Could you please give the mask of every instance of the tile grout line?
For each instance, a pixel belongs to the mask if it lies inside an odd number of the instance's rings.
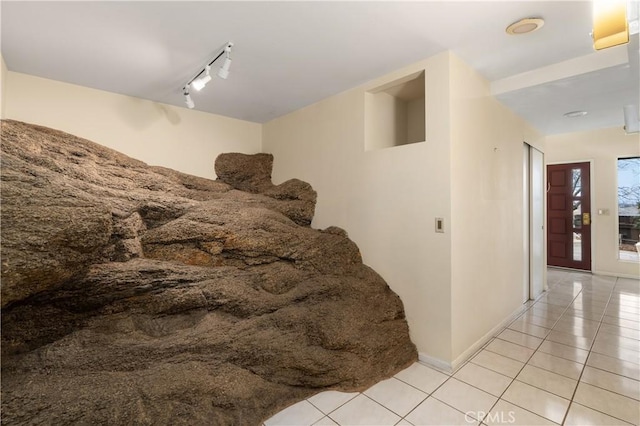
[[[596,338],[599,330],[602,324],[602,320],[605,314],[607,306],[608,306],[611,299],[613,293],[617,284],[618,279],[617,278],[611,290],[602,315],[599,321],[596,333],[588,351],[583,367],[580,372],[577,382],[576,386],[571,397],[569,405],[561,423],[563,426],[569,414],[569,411],[574,401],[578,388],[580,385],[582,377],[587,366],[588,360],[591,355],[593,346],[595,345]]]
[[[450,405],[445,403],[446,402],[441,401],[433,396],[434,393],[453,377],[453,374],[451,374],[439,385],[430,393],[428,395],[426,399],[424,400],[405,415],[402,419],[406,420],[406,416],[407,416],[417,409],[416,408],[426,400],[431,397],[458,411],[455,407],[451,407]],[[443,374],[445,373],[440,373]]]
[[[576,404],[584,407],[586,406],[574,401],[578,386],[582,383],[622,396],[633,400],[634,399],[610,390],[585,382],[581,382],[582,377],[587,366],[588,360],[593,352],[593,346],[595,345],[597,336],[600,331],[602,324],[606,324],[623,328],[627,328],[619,325],[606,323],[604,321],[605,316],[613,295],[618,284],[619,277],[617,277],[614,284],[609,292],[609,296],[606,302],[602,313],[599,318],[597,328],[592,342],[588,350],[587,356],[584,363],[577,381],[577,384],[570,401],[569,405],[562,422],[564,425],[570,409],[573,404]],[[586,407],[601,414],[611,417],[626,423],[626,421],[615,416],[590,407]],[[563,312],[561,316],[568,310],[569,306],[574,303],[576,298],[582,293],[584,294],[584,287],[583,285],[580,291],[571,303]],[[625,361],[625,360],[596,352],[601,355],[620,361]],[[589,320],[588,318],[584,318],[580,317],[584,320]],[[607,372],[609,371],[600,369],[600,370]],[[608,372],[612,374],[616,374],[617,373]],[[619,376],[626,377],[623,374]],[[628,379],[635,380],[632,377]],[[596,367],[589,366],[589,367],[596,368]],[[570,344],[565,346],[571,346]]]
[[[401,419],[409,421],[405,418],[411,414],[422,403],[429,398],[433,398],[439,402],[449,407],[462,414],[467,415],[464,413],[455,407],[452,406],[446,402],[441,400],[434,396],[435,392],[447,383],[450,379],[454,379],[490,395],[495,398],[495,395],[489,393],[473,385],[463,381],[455,377],[454,376],[455,372],[450,375],[447,375],[447,379],[444,381],[431,392],[426,399],[422,401]],[[456,369],[456,373],[462,369],[466,365],[471,362],[472,358],[467,361],[463,363],[460,367]],[[475,353],[474,353],[472,357],[476,355],[486,347],[486,344]],[[480,423],[483,421],[479,420],[478,422]],[[487,369],[493,371],[495,370]],[[499,374],[501,373],[495,372]]]
[[[511,382],[505,389],[491,408],[489,412],[497,405],[500,400],[502,400],[504,395],[517,379],[517,378],[529,363],[531,359],[539,349],[539,348],[546,339],[546,337],[553,329],[552,327],[540,344],[537,349],[533,351],[533,352],[524,363],[522,367],[511,381]],[[534,414],[538,416],[546,419],[554,423],[552,420],[538,414],[526,408],[520,406],[505,399],[503,400],[507,402],[511,404]],[[541,297],[539,297],[525,312],[529,311],[532,308],[540,301]],[[563,311],[562,313],[554,323],[553,328],[555,326],[564,313],[568,308],[569,304]],[[554,288],[558,283],[558,282],[554,284]],[[550,289],[547,291],[551,291],[551,287]],[[576,295],[573,300],[575,300]]]
[[[503,398],[504,395],[507,391],[513,384],[516,380],[517,378],[527,365],[529,365],[529,362],[538,350],[539,349],[535,349],[532,353],[527,359],[527,361],[523,363],[523,366],[518,371],[512,379],[511,377],[511,381],[509,384],[505,389],[500,395],[496,401],[490,408],[487,413],[487,414],[491,412],[501,400],[502,400],[531,413],[540,417],[544,418],[553,422],[554,423],[552,420],[533,412],[526,408],[520,406]],[[525,310],[521,316],[522,316],[537,304],[540,300],[542,296],[542,295],[537,298],[535,302]],[[554,323],[554,328],[557,323],[559,319],[564,313],[568,308],[568,305],[563,311],[563,312]],[[542,341],[538,347],[543,343],[546,338],[546,335],[544,340],[543,338]],[[481,423],[484,421],[484,418],[478,421]],[[514,358],[506,357],[505,355],[506,358],[512,359]],[[490,351],[487,349],[489,352],[496,353],[491,351]],[[504,328],[506,329],[509,327],[507,326]],[[516,360],[516,361],[521,362],[523,361]],[[557,285],[557,283],[553,285]],[[499,374],[501,373],[495,372]],[[553,327],[552,329],[549,330],[553,330]],[[504,331],[503,329],[501,332]],[[527,333],[522,333],[525,334]],[[548,332],[547,335],[549,334]],[[500,355],[502,354],[497,354]],[[486,418],[486,413],[485,416]]]
[[[525,367],[528,365],[532,357],[539,351],[539,347],[547,340],[547,337],[550,332],[554,330],[551,328],[549,333],[548,332],[547,334],[538,347],[529,357],[522,367],[518,372],[509,385],[507,386],[498,399],[494,404],[489,411],[490,412],[497,405],[500,400],[503,400],[503,397],[507,390],[512,386],[515,381],[517,381],[517,378]],[[564,314],[582,291],[582,284],[581,286],[581,290],[574,296],[572,300],[564,309],[558,318],[554,323],[553,327],[555,327],[559,320]],[[555,423],[550,419],[544,416],[540,416],[540,415],[529,410],[505,399],[504,401],[505,401],[513,405],[532,413],[538,416],[546,419]],[[571,405],[572,399],[571,399],[568,406],[562,421],[560,424],[563,424],[567,414]],[[540,302],[541,297],[539,297],[534,304],[533,304],[529,307],[525,313],[535,306],[538,302]],[[557,282],[548,290],[547,295],[553,288],[554,287],[563,281],[561,280]],[[536,387],[536,388],[549,393],[556,396],[561,397],[548,391]],[[586,360],[585,358],[585,363],[581,371],[581,375],[584,368],[586,364]],[[578,380],[576,383],[576,389],[579,382]],[[523,383],[525,382],[522,382],[518,380],[518,382]],[[530,386],[535,387],[535,386],[530,385]],[[575,389],[574,392],[575,394]]]
[[[595,369],[617,376],[627,379],[639,382],[640,384],[640,380],[621,374],[607,370],[603,368],[591,365],[588,365],[589,368]],[[608,357],[613,359],[618,361],[625,362],[627,362],[623,360],[619,360],[618,358],[611,357]],[[595,352],[596,354],[604,356],[609,356]],[[638,367],[639,371],[640,369],[640,364]],[[585,367],[587,366],[585,363]],[[603,389],[605,388],[600,388]],[[618,392],[613,392],[616,393]],[[634,399],[636,398],[631,398]]]
[[[586,367],[588,359],[590,355],[590,349],[586,357],[581,369],[577,380],[576,385],[568,404],[567,409],[560,424],[564,425],[570,409],[573,403],[573,401],[583,373]],[[575,301],[582,292],[583,294],[584,286],[581,282],[581,285],[580,291],[576,295],[570,304],[564,310],[560,317],[566,313],[569,308]],[[613,288],[615,288],[615,283],[609,294],[607,305],[611,297],[611,293],[613,292]],[[595,335],[591,344],[591,348],[595,342]],[[600,321],[604,315],[604,312],[602,313]],[[599,321],[598,330],[601,323]],[[607,306],[605,305],[605,311]],[[554,326],[557,324],[557,320]],[[547,340],[545,336],[545,341]],[[597,329],[596,334],[597,336]]]
[[[330,413],[332,413],[354,399],[359,395],[363,393],[358,391],[358,395],[356,395],[351,398],[338,406],[332,410],[330,412],[326,413],[312,402],[307,399],[305,400],[308,402],[314,407],[324,414],[325,417],[328,417]]]
[[[375,400],[367,395],[363,393],[361,393],[361,394],[382,407],[394,414],[400,418],[399,421],[403,420],[405,416],[403,416],[398,413],[394,411],[390,408]],[[414,409],[419,405],[427,399],[428,399],[430,395],[428,395],[418,403]]]
[[[435,400],[449,407],[458,413],[465,414],[460,410],[441,400],[434,396],[437,391],[453,378],[462,383],[489,395],[496,398],[496,396],[472,384],[453,376],[456,374],[469,363],[508,378],[511,379],[509,383],[482,419],[476,419],[482,426],[487,414],[492,411],[501,400],[511,404],[523,410],[543,418],[546,418],[526,408],[503,399],[504,394],[516,381],[523,383],[550,394],[564,399],[568,399],[549,391],[527,383],[517,379],[527,365],[534,367],[539,368],[553,374],[576,381],[576,386],[574,389],[567,408],[564,414],[561,424],[565,423],[572,405],[586,406],[574,401],[578,386],[582,383],[588,384],[602,390],[624,397],[631,399],[635,399],[600,386],[581,381],[596,343],[596,339],[599,335],[604,334],[619,337],[625,337],[618,334],[608,333],[604,331],[601,332],[602,325],[606,324],[613,327],[633,329],[616,324],[605,323],[604,319],[610,306],[613,295],[618,284],[619,277],[609,291],[608,298],[604,305],[604,309],[597,322],[597,328],[588,349],[583,348],[572,345],[554,341],[549,339],[549,335],[554,331],[566,334],[570,336],[588,339],[587,337],[575,335],[569,332],[565,333],[555,329],[562,317],[568,312],[569,308],[576,309],[573,305],[580,295],[585,296],[585,283],[580,282],[581,289],[564,308],[553,324],[551,329],[531,323],[523,320],[523,323],[528,324],[549,330],[543,338],[518,330],[509,328],[512,324],[521,319],[528,313],[535,316],[531,311],[531,308],[535,307],[537,303],[544,303],[550,306],[563,306],[551,304],[541,300],[542,295],[533,303],[519,316],[510,323],[505,326],[484,345],[480,348],[466,361],[450,374],[439,371],[428,366],[425,367],[442,374],[446,376],[444,381],[429,393],[410,384],[401,379],[394,376],[391,377],[427,395],[419,402],[404,416],[402,416],[386,406],[361,392],[358,393],[401,418],[397,423],[404,421],[411,423],[405,418],[412,413],[422,404],[431,397]],[[587,355],[583,363],[576,362],[574,359],[559,357],[561,359],[582,365],[577,380],[544,368],[533,366],[530,362],[534,355],[539,352],[551,356],[557,356],[550,353],[541,351],[540,348],[544,342],[560,344],[574,349],[587,351]],[[492,369],[473,362],[473,359],[483,350],[523,364],[513,378]],[[519,360],[493,351],[487,348],[495,339],[534,351],[527,358],[525,362]],[[542,341],[534,350],[534,348],[499,337],[506,330],[519,333],[525,336],[531,336]],[[308,400],[311,405],[323,414],[323,416],[335,421],[329,414],[334,412],[351,401],[358,396],[354,396],[337,407],[329,413],[325,413]],[[551,291],[559,289],[562,284],[572,279],[570,278],[561,278],[555,282],[551,288],[547,291],[547,298]],[[588,366],[601,371],[631,380],[638,381],[633,378],[597,367]],[[621,362],[626,362],[628,361],[606,354],[602,354],[595,352],[599,355],[605,356],[614,360]],[[610,416],[626,423],[626,421],[617,417],[589,407],[586,407],[604,415]],[[580,318],[585,321],[595,321],[589,318],[572,315],[572,317]],[[583,313],[587,314],[587,310],[582,309]],[[630,340],[636,340],[638,339],[628,338]],[[628,350],[634,351],[633,347]],[[563,294],[561,291],[555,293]]]

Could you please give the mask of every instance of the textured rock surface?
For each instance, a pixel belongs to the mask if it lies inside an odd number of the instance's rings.
[[[168,425],[257,424],[286,406],[325,389],[362,390],[416,360],[401,302],[376,273],[362,264],[358,248],[335,226],[322,231],[310,229],[316,194],[308,184],[294,179],[277,186],[270,182],[272,155],[225,154],[216,160],[217,182],[145,164],[88,141],[57,131],[13,121],[2,121],[2,422],[8,424],[139,424]]]

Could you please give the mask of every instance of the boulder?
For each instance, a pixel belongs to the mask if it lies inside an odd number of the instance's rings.
[[[410,340],[402,303],[377,273],[362,263],[360,252],[344,231],[333,226],[321,232],[310,227],[317,196],[309,184],[295,179],[276,186],[270,180],[273,157],[266,155],[223,154],[216,161],[217,182],[160,167],[152,167],[94,143],[62,132],[6,119],[1,126],[2,229],[2,417],[5,424],[41,424],[257,425],[286,406],[324,390],[361,391],[416,361],[416,349]]]

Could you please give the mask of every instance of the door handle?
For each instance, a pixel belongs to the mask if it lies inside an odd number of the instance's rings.
[[[584,213],[582,213],[582,225],[590,225],[590,213],[586,212]]]

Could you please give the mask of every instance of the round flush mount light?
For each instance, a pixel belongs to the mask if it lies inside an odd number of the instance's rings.
[[[564,114],[563,115],[564,117],[571,118],[581,117],[587,115],[587,111],[572,111]]]
[[[544,20],[541,18],[525,18],[513,23],[506,28],[506,32],[511,35],[518,35],[530,33],[539,29],[544,25]]]

